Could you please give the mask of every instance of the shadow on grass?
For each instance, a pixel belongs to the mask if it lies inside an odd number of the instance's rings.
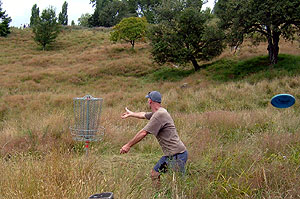
[[[272,66],[269,62],[268,56],[261,56],[246,60],[242,61],[237,61],[226,59],[219,60],[210,64],[203,65],[206,69],[203,72],[204,74],[214,80],[219,81],[232,81],[245,79],[251,81],[255,82],[264,79],[273,79],[278,77],[287,76],[293,76],[300,73],[300,56],[295,56],[291,55],[281,54],[278,58],[278,63]]]

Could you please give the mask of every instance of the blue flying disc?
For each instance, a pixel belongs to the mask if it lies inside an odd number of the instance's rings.
[[[279,95],[275,95],[271,100],[271,103],[274,107],[279,108],[287,108],[292,106],[293,104],[294,106],[295,100],[294,96],[293,96],[289,94],[277,94]]]

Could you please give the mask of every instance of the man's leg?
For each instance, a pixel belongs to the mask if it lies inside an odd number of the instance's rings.
[[[173,171],[182,173],[184,176],[185,172],[185,165],[187,161],[188,156],[188,152],[186,150],[185,152],[176,154],[171,157],[170,160],[170,169],[171,167]]]
[[[155,188],[160,188],[160,173],[155,171],[153,168],[151,171],[151,175],[152,183]]]
[[[152,170],[151,172],[151,176],[152,182],[154,187],[159,188],[160,184],[160,172],[166,172],[167,168],[168,158],[167,156],[163,156],[156,164]]]
[[[177,155],[177,164],[179,171],[183,174],[185,174],[185,165],[187,161],[188,157],[188,153],[186,150],[185,152]]]

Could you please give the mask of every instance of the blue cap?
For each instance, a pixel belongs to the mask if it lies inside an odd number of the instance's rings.
[[[161,98],[162,98],[161,94],[157,91],[152,91],[148,93],[149,94],[144,97],[149,98],[153,101],[156,102],[161,103]]]

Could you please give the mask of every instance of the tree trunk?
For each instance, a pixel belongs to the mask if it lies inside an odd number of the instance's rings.
[[[134,49],[135,43],[134,39],[133,41],[132,39],[130,42],[132,46],[130,47],[133,49]]]
[[[197,71],[201,68],[197,62],[197,60],[193,57],[192,56],[191,60],[194,67],[195,71]]]
[[[280,33],[276,32],[273,32],[272,36],[268,37],[268,48],[267,48],[269,55],[270,64],[272,65],[277,64],[278,60],[279,48],[279,41]]]

